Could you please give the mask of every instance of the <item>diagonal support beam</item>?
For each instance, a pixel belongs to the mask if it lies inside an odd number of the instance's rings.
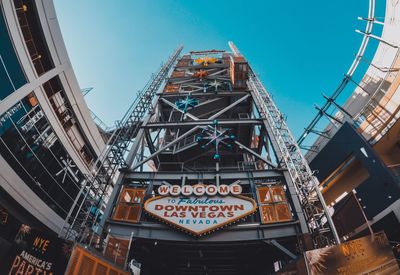
[[[181,110],[174,104],[163,98],[161,98],[162,101],[177,111],[194,120],[198,120],[200,119],[195,116],[190,114],[191,113],[186,113],[182,110]]]
[[[240,149],[243,149],[257,158],[261,160],[271,166],[275,168],[277,168],[277,165],[274,164],[268,160],[264,158],[260,155],[249,148],[241,143],[237,141],[234,142],[234,143],[239,146]]]
[[[326,131],[320,131],[313,129],[309,130],[310,133],[313,133],[317,135],[321,136],[325,138],[330,139],[329,133]]]
[[[332,97],[329,97],[323,94],[323,96],[327,101],[331,103],[343,113],[347,115],[350,119],[353,119],[353,116],[346,110],[338,104],[336,102]]]
[[[209,120],[212,120],[217,118],[223,114],[228,111],[232,108],[245,100],[250,97],[250,94],[248,94],[244,96],[231,104],[227,106],[215,114],[210,117],[209,116]],[[162,101],[171,107],[180,112],[184,114],[195,121],[200,119],[189,113],[184,113],[182,110],[178,109],[176,105],[163,98],[161,98]]]
[[[144,160],[135,165],[132,169],[134,170],[138,167],[166,149],[171,146],[180,141],[182,138],[187,136],[189,132],[193,131],[195,129],[201,128],[198,126],[181,136],[179,138],[168,144]],[[257,158],[266,163],[272,167],[277,168],[277,165],[274,164],[249,148],[241,143],[235,140],[235,144],[239,146],[239,148],[243,149]],[[241,98],[224,108],[220,111],[210,117],[209,120],[212,120],[217,118],[227,111],[229,110],[246,99],[252,95],[248,94]],[[174,104],[165,99],[161,98],[162,101],[176,110],[182,113],[183,113],[183,111],[178,109]],[[200,119],[195,116],[188,113],[184,114],[188,116],[191,118],[196,121]]]
[[[145,129],[145,138],[149,149],[151,153],[154,153],[155,152],[155,148],[152,140],[148,129]]]
[[[293,259],[296,259],[297,257],[296,255],[289,250],[274,239],[270,240],[265,240],[264,242],[270,245],[272,245],[276,247],[283,252]]]
[[[307,145],[301,145],[300,148],[304,150],[311,151],[315,153],[318,153],[318,146],[312,145],[311,146]]]
[[[224,113],[240,103],[250,97],[250,94],[247,94],[247,95],[241,98],[229,105],[224,108],[215,114],[213,115],[209,118],[210,120],[214,119],[218,117]]]
[[[191,134],[201,127],[197,126],[196,126],[173,141],[167,144],[155,152],[145,159],[141,161],[131,168],[134,170],[141,166],[143,164],[150,160],[173,145],[177,143],[187,136]]]
[[[320,113],[321,115],[325,115],[326,117],[332,121],[332,120],[335,121],[341,125],[342,124],[344,123],[342,122],[335,117],[329,114],[324,110],[318,106],[316,105],[314,105],[315,109],[317,109]]]
[[[218,101],[222,99],[221,97],[217,97],[217,98],[208,99],[205,101],[200,103],[193,108],[194,109],[201,106],[208,105],[206,104],[212,103]]]
[[[249,148],[246,146],[235,140],[235,144],[239,146],[239,148],[243,149],[262,161],[275,168],[278,166],[274,164]],[[245,100],[252,95],[248,94],[231,104],[209,118],[209,120],[211,120],[215,119],[241,102]],[[163,99],[160,100],[162,100],[167,104],[174,108],[175,109],[182,112],[182,111],[178,109],[175,105],[168,101]],[[199,120],[198,118],[192,115],[191,114],[191,118],[194,120]]]

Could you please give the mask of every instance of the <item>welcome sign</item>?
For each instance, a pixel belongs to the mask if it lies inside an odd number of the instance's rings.
[[[241,187],[238,185],[230,185],[227,190],[224,186],[218,188],[213,185],[204,186],[202,185],[195,185],[192,192],[187,192],[187,188],[181,188],[178,186],[173,186],[166,191],[165,186],[159,188],[160,193],[167,194],[171,192],[176,196],[168,195],[155,197],[146,201],[144,208],[149,214],[169,224],[179,228],[194,235],[200,236],[232,223],[249,215],[256,211],[256,204],[254,200],[250,198],[238,195],[230,195],[230,194],[241,192]],[[209,196],[207,193],[215,194]],[[186,192],[189,195],[182,195]],[[183,193],[177,195],[181,191]],[[229,195],[222,195],[220,193]]]

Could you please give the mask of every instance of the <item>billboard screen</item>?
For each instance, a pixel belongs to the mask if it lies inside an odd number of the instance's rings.
[[[346,242],[339,245],[313,250],[306,252],[306,260],[309,272],[309,274],[315,275],[324,274],[378,274],[383,275],[400,274],[400,271],[387,238],[383,231],[371,235]]]
[[[73,247],[72,243],[33,229],[29,225],[22,224],[19,229],[5,256],[0,262],[0,274],[7,274],[11,275],[18,274],[45,274],[47,275],[64,274]]]

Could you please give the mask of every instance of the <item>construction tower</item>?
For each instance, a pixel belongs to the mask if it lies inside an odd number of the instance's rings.
[[[105,254],[120,264],[127,264],[132,261],[140,262],[143,274],[266,274],[296,258],[305,250],[329,245],[339,241],[318,187],[318,183],[303,157],[286,124],[284,116],[278,109],[250,65],[234,45],[230,41],[231,52],[217,50],[193,51],[178,58],[172,71],[162,86],[154,86],[149,93],[141,93],[138,100],[146,101],[148,105],[135,105],[129,113],[141,115],[131,123],[121,126],[119,131],[127,132],[122,139],[132,141],[131,146],[122,148],[123,162],[108,158],[107,163],[122,163],[117,181],[104,214],[103,227],[103,236],[106,240]],[[114,137],[113,144],[123,144],[118,139]]]

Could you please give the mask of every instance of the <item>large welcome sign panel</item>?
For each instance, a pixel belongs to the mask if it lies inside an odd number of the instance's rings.
[[[174,196],[168,195],[155,197],[148,200],[145,204],[145,210],[151,215],[169,224],[177,227],[185,231],[198,236],[203,235],[223,226],[230,224],[255,212],[256,210],[256,204],[253,199],[238,195],[228,195],[224,196],[220,193],[226,194],[226,192],[220,192],[211,196],[207,194],[207,189],[204,189],[204,192],[197,192],[199,189],[195,192],[199,194],[203,193],[203,195],[180,195]],[[176,195],[176,189],[174,185],[170,191]],[[213,188],[208,188],[214,193]]]

